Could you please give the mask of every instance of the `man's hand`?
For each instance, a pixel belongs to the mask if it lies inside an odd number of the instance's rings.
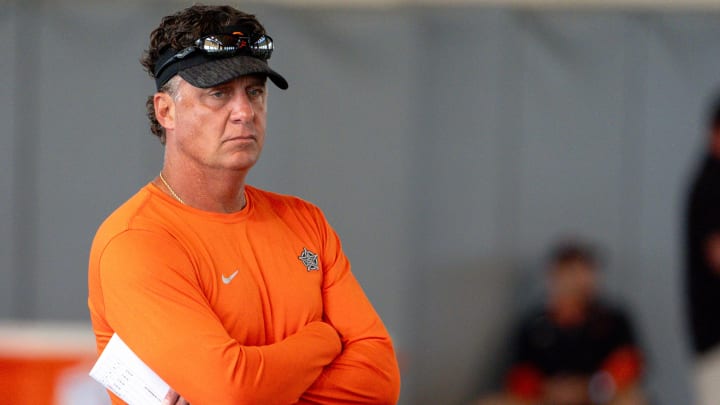
[[[162,405],[190,405],[190,403],[188,402],[172,389],[170,389],[167,394],[165,398],[163,400]]]
[[[544,387],[544,403],[556,405],[583,404],[588,403],[588,381],[586,377],[570,375],[572,376],[551,377],[546,383]]]

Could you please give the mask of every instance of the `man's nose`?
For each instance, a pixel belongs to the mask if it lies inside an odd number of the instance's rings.
[[[249,122],[253,120],[255,112],[254,107],[251,100],[246,92],[243,91],[236,94],[232,101],[232,113],[231,118],[238,121],[245,122]]]

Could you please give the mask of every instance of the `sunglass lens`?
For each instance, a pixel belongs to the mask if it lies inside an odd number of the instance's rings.
[[[269,59],[272,53],[274,47],[272,39],[268,36],[261,36],[253,45],[253,52],[258,56],[265,59]]]
[[[229,50],[234,50],[237,43],[237,41],[234,36],[230,35],[221,35],[214,35],[205,37],[199,40],[197,46],[209,53],[217,53],[226,52]]]

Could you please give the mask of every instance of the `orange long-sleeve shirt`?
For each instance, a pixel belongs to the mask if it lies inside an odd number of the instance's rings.
[[[89,307],[99,353],[116,332],[140,358],[193,405],[374,403],[396,403],[399,393],[399,371],[391,340],[382,322],[352,274],[338,238],[318,208],[299,199],[246,187],[247,205],[242,211],[230,214],[211,213],[180,204],[150,183],[113,213],[99,228],[91,249],[89,267]],[[111,395],[114,405],[124,403]]]

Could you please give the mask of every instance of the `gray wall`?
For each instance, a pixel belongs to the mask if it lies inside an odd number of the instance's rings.
[[[648,389],[660,404],[690,403],[681,270],[681,211],[684,188],[702,146],[702,113],[720,77],[720,14],[605,11],[526,11],[507,8],[296,9],[257,5],[247,8],[258,14],[279,44],[271,63],[292,83],[287,93],[271,89],[269,136],[263,158],[252,174],[251,183],[272,190],[299,195],[321,205],[341,236],[356,273],[396,339],[403,367],[403,404],[461,403],[497,378],[513,316],[540,294],[539,261],[553,238],[568,233],[584,235],[602,244],[609,257],[605,280],[609,293],[628,304],[649,358]],[[160,170],[162,149],[148,133],[143,102],[154,86],[137,62],[153,26],[179,3],[156,1],[147,5],[63,0],[44,3],[28,1],[0,4],[0,129],[0,319],[86,320],[86,259],[93,232],[104,217]]]

